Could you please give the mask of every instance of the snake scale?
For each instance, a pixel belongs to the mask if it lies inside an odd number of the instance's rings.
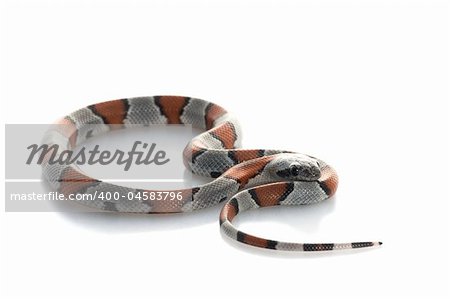
[[[221,106],[201,99],[179,96],[152,96],[121,99],[98,103],[78,110],[62,118],[58,123],[65,125],[72,129],[63,133],[54,131],[47,134],[44,141],[48,145],[58,144],[62,150],[74,148],[89,138],[110,130],[112,125],[120,125],[124,128],[130,125],[173,124],[188,124],[205,131],[192,139],[183,152],[184,164],[195,174],[213,178],[212,181],[201,186],[188,189],[176,190],[182,195],[180,200],[166,200],[152,201],[119,199],[110,203],[99,200],[83,201],[84,204],[97,209],[133,213],[178,213],[204,209],[226,201],[220,213],[220,228],[225,235],[240,242],[253,246],[276,250],[293,251],[321,251],[379,246],[382,242],[324,243],[296,243],[271,240],[248,234],[237,229],[231,222],[237,215],[247,210],[280,205],[288,206],[314,204],[329,198],[335,194],[338,184],[338,176],[334,169],[323,161],[308,155],[282,150],[248,149],[240,149],[241,139],[241,129],[236,119]],[[43,174],[51,187],[65,195],[80,193],[93,193],[100,191],[143,194],[152,190],[137,189],[111,184],[91,177],[83,172],[74,164],[64,165],[47,163],[44,158]],[[84,130],[89,125],[103,125],[103,129],[96,132]]]

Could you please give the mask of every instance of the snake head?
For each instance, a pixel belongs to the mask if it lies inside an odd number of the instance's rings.
[[[270,170],[272,174],[276,176],[277,179],[285,180],[306,181],[312,181],[316,180],[320,178],[321,174],[319,163],[317,160],[309,156],[302,154],[297,154],[286,153],[280,154],[270,163]]]

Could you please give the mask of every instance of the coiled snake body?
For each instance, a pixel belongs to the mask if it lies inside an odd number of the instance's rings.
[[[307,155],[280,150],[248,149],[240,149],[241,131],[238,122],[223,108],[210,102],[194,98],[175,96],[153,96],[122,99],[99,103],[78,110],[63,118],[59,123],[71,128],[68,133],[54,132],[47,134],[45,141],[48,145],[58,144],[62,150],[74,148],[88,138],[109,130],[111,125],[121,125],[125,128],[130,125],[171,124],[190,124],[206,131],[190,141],[183,153],[185,165],[195,174],[215,178],[210,183],[190,189],[176,190],[182,194],[181,200],[142,201],[122,199],[106,202],[99,200],[82,202],[94,208],[120,212],[143,213],[174,213],[187,212],[210,207],[226,201],[220,215],[220,228],[227,236],[240,242],[254,246],[277,250],[300,251],[318,251],[367,247],[380,245],[380,242],[330,243],[295,243],[270,240],[244,233],[234,228],[232,221],[238,214],[250,209],[280,205],[303,205],[317,203],[331,197],[336,191],[338,184],[338,177],[334,169],[323,161]],[[63,165],[46,163],[44,158],[43,169],[44,176],[53,188],[66,195],[76,193],[93,193],[97,191],[107,191],[125,193],[142,193],[155,191],[123,187],[98,180],[85,174],[75,164]],[[85,126],[93,124],[103,125],[102,130],[94,132],[84,130]]]

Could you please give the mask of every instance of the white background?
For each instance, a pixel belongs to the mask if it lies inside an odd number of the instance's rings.
[[[330,254],[283,254],[239,246],[224,239],[219,232],[218,217],[219,207],[191,214],[166,217],[51,213],[1,213],[1,272],[0,291],[3,298],[167,297],[233,297],[237,295],[279,298],[292,297],[372,297],[443,298],[449,295],[449,52],[448,3],[444,1],[170,1],[11,1],[1,3],[1,110],[3,123],[48,123],[78,108],[102,100],[145,95],[169,94],[193,96],[213,101],[235,113],[241,121],[244,133],[244,147],[282,148],[313,154],[326,160],[338,170],[341,181],[337,196],[332,200],[315,206],[286,209],[274,208],[241,215],[238,224],[243,230],[274,239],[333,242],[380,240],[384,242],[383,248],[358,252]]]

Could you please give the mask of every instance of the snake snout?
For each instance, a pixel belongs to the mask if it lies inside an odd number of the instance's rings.
[[[320,178],[321,174],[321,172],[318,166],[314,164],[311,164],[303,168],[302,175],[305,179],[310,180],[316,180]]]
[[[321,171],[319,167],[315,165],[313,165],[310,169],[311,177],[314,179],[319,179],[321,175]]]

